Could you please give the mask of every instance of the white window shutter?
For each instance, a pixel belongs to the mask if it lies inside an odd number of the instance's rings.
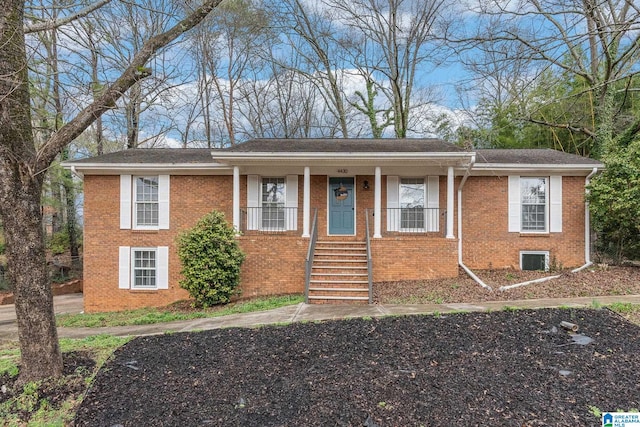
[[[260,177],[257,175],[247,175],[247,217],[246,222],[247,226],[247,230],[258,230],[259,228],[261,213],[259,208],[260,204],[261,191],[260,184]]]
[[[550,215],[549,222],[550,232],[562,232],[562,176],[551,176],[549,189],[550,195],[549,197],[550,201]]]
[[[156,252],[157,256],[156,273],[156,283],[158,289],[168,289],[168,280],[169,282],[168,273],[169,248],[165,246],[162,246],[157,248]]]
[[[132,175],[120,175],[120,229],[131,229],[132,215]]]
[[[401,213],[399,207],[399,176],[387,176],[387,231],[398,231],[399,229]]]
[[[426,231],[431,232],[435,232],[439,231],[439,176],[429,176],[427,179],[427,200]]]
[[[520,232],[521,228],[521,208],[520,185],[520,176],[508,176],[508,232]]]
[[[170,175],[158,175],[158,225],[159,229],[169,229],[170,215]]]
[[[119,246],[119,289],[130,289],[130,282],[131,278],[130,274],[131,270],[131,261],[130,259],[131,251],[129,246]]]
[[[286,230],[297,230],[298,192],[298,175],[286,175],[285,192],[285,206]]]

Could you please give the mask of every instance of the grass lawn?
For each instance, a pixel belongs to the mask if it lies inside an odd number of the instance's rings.
[[[89,327],[94,328],[98,327],[119,326],[142,325],[203,318],[219,317],[234,314],[262,311],[300,303],[304,301],[304,297],[300,295],[287,295],[267,298],[258,298],[214,307],[206,309],[195,309],[189,301],[183,301],[165,307],[155,308],[145,308],[115,312],[84,314],[64,314],[56,316],[57,327]]]

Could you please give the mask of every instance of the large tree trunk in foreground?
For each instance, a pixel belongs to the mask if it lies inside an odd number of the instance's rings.
[[[15,167],[8,171],[4,162],[0,180],[0,203],[2,207],[2,219],[5,229],[5,236],[7,247],[9,277],[14,286],[15,301],[21,354],[20,381],[25,382],[40,379],[45,377],[62,375],[62,361],[55,324],[52,293],[47,273],[40,204],[41,186],[41,175],[34,179],[20,174],[20,170]]]
[[[4,227],[7,252],[9,277],[14,287],[21,353],[21,368],[20,381],[24,382],[62,374],[62,359],[55,326],[52,294],[47,275],[40,203],[44,171],[33,171],[36,161],[36,153],[32,130],[24,34],[22,30],[23,24],[23,1],[11,0],[2,3],[2,17],[0,21],[0,93],[0,214]]]
[[[24,0],[4,0],[0,5],[0,215],[4,228],[7,250],[9,278],[14,284],[21,354],[20,383],[62,374],[62,359],[57,337],[53,307],[53,299],[47,275],[40,203],[44,176],[47,169],[64,148],[106,111],[116,105],[116,101],[133,85],[152,73],[145,65],[156,52],[202,21],[223,0],[205,0],[200,6],[169,30],[147,40],[120,77],[103,90],[99,97],[63,126],[36,150],[31,119],[24,31]]]

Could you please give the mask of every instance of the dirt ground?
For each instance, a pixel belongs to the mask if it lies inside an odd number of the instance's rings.
[[[137,338],[121,348],[100,372],[78,411],[75,426],[186,426],[443,426],[447,425],[554,426],[600,425],[596,412],[640,408],[637,386],[640,381],[640,328],[607,309],[547,309],[543,310],[364,319],[265,327],[257,329],[230,329]],[[580,335],[573,336],[559,325],[562,320],[578,324]]]

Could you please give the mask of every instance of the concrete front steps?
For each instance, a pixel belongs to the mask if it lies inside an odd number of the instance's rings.
[[[335,240],[325,240],[317,242],[313,259],[308,298],[308,302],[312,304],[369,304],[368,266],[366,242]]]

